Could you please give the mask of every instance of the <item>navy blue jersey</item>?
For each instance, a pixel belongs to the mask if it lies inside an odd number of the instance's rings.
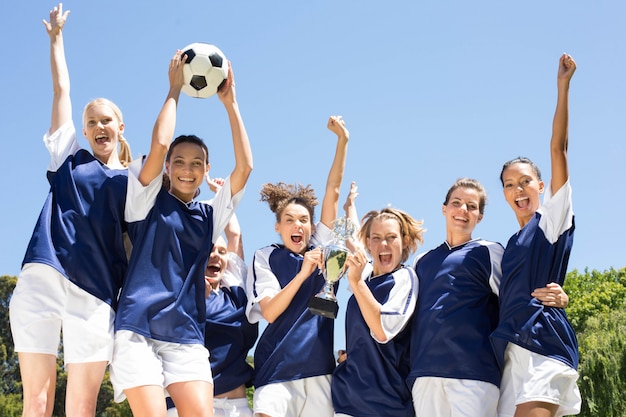
[[[162,187],[162,177],[158,176],[151,184],[143,188],[137,179],[141,166],[141,159],[131,163],[126,213],[129,235],[133,245],[127,275],[121,292],[114,330],[128,330],[152,339],[183,344],[204,344],[204,331],[206,319],[206,295],[204,275],[208,255],[212,247],[212,242],[219,236],[235,208],[243,192],[231,199],[229,178],[217,193],[211,205],[195,201],[184,203]]]
[[[256,341],[258,334],[258,323],[250,324],[245,314],[247,299],[243,281],[246,275],[246,268],[241,259],[234,254],[229,253],[228,268],[224,275],[219,289],[210,293],[206,303],[205,345],[210,353],[210,360],[213,377],[214,395],[221,395],[242,385],[251,386],[253,377],[253,369],[246,361],[248,353]]]
[[[282,382],[323,375],[331,374],[335,366],[333,347],[334,320],[313,314],[308,309],[309,299],[322,290],[325,281],[317,268],[302,285],[286,310],[272,323],[268,324],[258,341],[254,354],[255,374],[254,386],[258,387],[271,383]],[[304,259],[302,255],[291,252],[281,245],[272,245],[256,251],[248,278],[248,305],[247,314],[250,322],[256,322],[262,317],[257,302],[267,296],[272,296],[286,286],[300,270]],[[323,231],[330,232],[321,223],[316,229],[316,235]]]
[[[394,272],[367,278],[365,282],[375,298],[381,305],[381,322],[387,336],[387,342],[381,343],[375,339],[363,317],[355,297],[351,296],[348,302],[345,321],[346,325],[347,359],[338,365],[333,374],[331,385],[332,400],[335,412],[362,417],[409,417],[414,415],[411,393],[405,382],[409,372],[410,320],[414,311],[417,293],[417,279],[412,268],[402,267]]]
[[[73,124],[67,123],[51,135],[46,134],[44,138],[52,159],[48,174],[50,190],[36,224],[22,263],[38,263],[50,265],[79,287],[115,308],[117,295],[122,284],[127,265],[127,260],[123,242],[123,234],[125,230],[124,211],[126,197],[127,169],[116,170],[109,168],[87,151],[78,147]]]
[[[574,217],[571,200],[571,189],[569,180],[552,196],[549,186],[546,192],[543,205],[538,209],[534,217],[517,233],[511,237],[506,247],[502,261],[503,280],[500,289],[500,322],[492,338],[498,359],[502,362],[507,342],[511,342],[531,351],[563,362],[573,368],[577,368],[579,359],[576,335],[568,320],[564,309],[546,306],[530,295],[533,290],[554,282],[562,286],[564,282],[573,241],[574,229]]]
[[[501,260],[504,249],[500,244],[476,239],[451,248],[446,242],[416,259],[415,268],[419,281],[419,295],[411,333],[411,371],[407,380],[410,388],[418,377],[436,377],[484,381],[499,386],[501,373],[490,343],[490,336],[498,323],[498,302],[497,293],[501,278]]]

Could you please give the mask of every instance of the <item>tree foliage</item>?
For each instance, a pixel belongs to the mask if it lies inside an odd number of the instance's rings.
[[[568,274],[564,287],[570,298],[570,304],[567,309],[568,316],[576,331],[579,344],[580,361],[579,372],[580,378],[578,383],[583,399],[582,409],[580,416],[585,417],[589,416],[618,417],[626,416],[626,398],[623,394],[626,390],[626,268],[616,270],[611,268],[603,273],[595,271],[580,273],[573,271]]]

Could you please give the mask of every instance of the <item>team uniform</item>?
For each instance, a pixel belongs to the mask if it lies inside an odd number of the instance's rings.
[[[115,350],[110,372],[117,402],[123,400],[123,389],[145,385],[168,385],[175,382],[198,380],[212,382],[208,351],[204,346],[204,329],[206,317],[204,272],[213,241],[219,237],[243,195],[243,190],[231,198],[229,178],[217,193],[211,205],[193,200],[187,203],[180,200],[163,187],[160,175],[144,188],[138,180],[142,160],[136,160],[129,168],[128,194],[125,215],[133,248],[124,285],[120,294],[118,312],[115,323]]]
[[[235,254],[228,252],[228,266],[222,278],[218,289],[211,291],[206,301],[206,319],[204,344],[210,353],[210,362],[214,385],[214,395],[218,396],[228,392],[242,385],[251,386],[254,370],[246,361],[248,353],[256,341],[258,334],[258,324],[249,323],[245,314],[245,310],[247,303],[247,297],[243,280],[247,275],[247,267],[241,258]],[[214,415],[227,417],[231,414],[242,417],[252,415],[246,399],[214,398]],[[173,401],[168,406],[168,417],[176,417]]]
[[[330,377],[335,366],[333,347],[334,320],[313,314],[308,309],[309,300],[323,288],[325,280],[317,268],[304,282],[285,311],[273,322],[268,324],[258,341],[254,354],[255,374],[254,412],[277,416],[307,416],[324,417],[333,415],[330,396]],[[303,255],[291,252],[282,245],[276,244],[257,250],[254,255],[252,266],[248,274],[248,304],[246,312],[250,323],[256,323],[263,318],[258,302],[267,297],[272,297],[288,284],[300,270],[304,259]],[[319,222],[311,241],[312,246],[330,242],[333,238],[330,228]]]
[[[411,331],[410,373],[407,382],[412,391],[415,412],[419,415],[438,416],[472,416],[479,417],[496,416],[501,372],[490,342],[490,337],[498,322],[498,294],[501,277],[501,260],[504,249],[500,244],[479,239],[475,239],[451,248],[447,242],[417,258],[414,267],[419,280],[419,296]]]
[[[504,365],[499,408],[499,416],[513,416],[516,404],[534,401],[541,401],[560,405],[557,416],[576,414],[580,411],[580,396],[576,383],[579,357],[576,335],[568,320],[564,309],[544,306],[529,294],[536,288],[545,287],[550,281],[563,285],[573,240],[574,224],[570,184],[569,180],[553,195],[549,186],[542,205],[531,220],[517,233],[510,238],[502,259],[503,278],[500,290],[500,317],[499,324],[491,339],[498,359]]]
[[[335,415],[367,417],[405,417],[414,415],[411,399],[411,393],[406,384],[406,379],[409,372],[410,322],[415,308],[418,289],[417,276],[412,268],[404,266],[393,272],[366,278],[366,283],[375,298],[381,305],[381,323],[387,338],[386,342],[379,342],[371,332],[363,317],[355,297],[351,295],[346,308],[346,327],[347,359],[338,365],[333,375],[332,384],[332,399]]]
[[[128,176],[126,169],[110,169],[77,143],[75,127],[72,122],[67,122],[56,131],[44,134],[44,142],[52,157],[47,172],[50,190],[35,227],[24,258],[20,275],[10,302],[10,319],[16,352],[42,353],[57,355],[62,330],[63,334],[64,358],[66,363],[110,361],[113,347],[113,322],[118,292],[124,278],[127,262],[123,235],[125,231],[124,212]]]

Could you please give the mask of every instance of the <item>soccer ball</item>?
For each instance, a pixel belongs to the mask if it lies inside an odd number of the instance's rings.
[[[184,81],[182,91],[189,96],[197,98],[206,98],[214,95],[223,84],[228,76],[228,62],[225,56],[221,50],[213,45],[205,43],[193,43],[183,48],[182,56],[187,55],[187,60],[183,68]]]

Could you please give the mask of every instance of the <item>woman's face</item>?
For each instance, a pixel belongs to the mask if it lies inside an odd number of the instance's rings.
[[[166,171],[170,180],[170,192],[182,201],[187,202],[191,201],[195,197],[196,192],[203,182],[205,175],[209,168],[206,162],[206,155],[203,148],[196,144],[185,142],[177,144],[172,150],[169,159],[166,163]]]
[[[307,208],[297,203],[290,203],[285,207],[280,215],[280,221],[275,224],[275,229],[279,234],[285,247],[292,252],[297,253],[304,253],[308,248],[313,228],[311,221],[310,214]]]
[[[374,275],[378,275],[391,272],[397,269],[400,265],[402,261],[403,241],[400,225],[397,220],[388,218],[373,220],[370,228],[369,235],[366,240],[368,250],[373,260]]]
[[[446,221],[446,228],[448,233],[455,235],[459,234],[472,236],[471,235],[477,224],[481,221],[483,216],[480,212],[480,195],[477,190],[470,188],[458,187],[451,193],[447,203],[442,206],[442,211]]]
[[[104,163],[108,162],[109,158],[117,149],[119,141],[119,135],[123,133],[124,129],[124,124],[120,123],[112,108],[104,104],[94,104],[85,111],[84,120],[83,134],[88,141],[95,157]]]
[[[534,215],[540,205],[540,195],[544,190],[544,182],[538,179],[536,174],[530,165],[526,163],[515,163],[506,168],[502,173],[504,197],[513,210],[521,226],[524,226]]]

